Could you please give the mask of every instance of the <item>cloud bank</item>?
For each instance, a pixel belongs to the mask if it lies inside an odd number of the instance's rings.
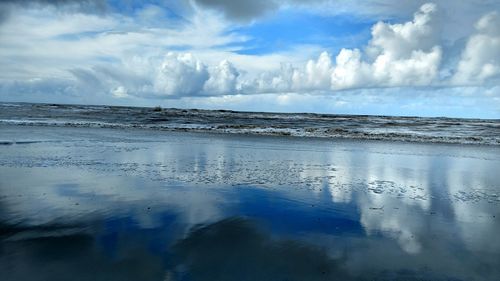
[[[282,63],[280,67],[274,70],[258,73],[253,76],[244,69],[239,69],[226,59],[212,66],[197,58],[191,53],[168,53],[159,66],[149,65],[146,69],[156,69],[151,82],[153,95],[168,97],[175,96],[249,94],[293,92],[297,93],[326,92],[364,88],[405,87],[411,86],[426,87],[438,87],[460,85],[481,85],[499,76],[500,40],[497,29],[499,17],[497,13],[490,13],[480,18],[476,25],[477,33],[471,35],[460,58],[452,77],[440,77],[443,49],[439,41],[434,18],[438,9],[435,4],[428,3],[420,7],[411,21],[392,24],[378,21],[371,29],[371,39],[363,49],[342,49],[334,58],[326,52],[322,52],[316,60],[310,60],[300,67],[289,63]]]
[[[154,3],[120,11],[105,1],[65,1],[1,1],[2,15],[8,13],[0,23],[0,98],[4,100],[28,99],[39,101],[38,97],[70,98],[78,96],[78,102],[101,102],[108,103],[124,101],[190,99],[192,107],[198,105],[190,98],[203,98],[206,106],[217,100],[223,108],[226,102],[249,96],[257,102],[264,93],[274,95],[273,104],[284,105],[298,97],[331,96],[333,104],[350,104],[345,96],[339,102],[338,95],[351,95],[351,102],[358,99],[355,95],[362,95],[376,91],[395,92],[409,92],[426,97],[430,92],[442,94],[446,88],[457,97],[476,95],[479,100],[489,99],[489,103],[500,105],[500,24],[499,5],[492,1],[454,4],[445,0],[428,3],[416,1],[410,5],[392,1],[368,1],[365,6],[374,7],[366,10],[357,0],[348,4],[335,1],[246,1],[200,0],[188,1],[181,5],[165,7]],[[319,13],[323,16],[347,13],[362,14],[379,13],[373,18],[382,17],[398,9],[404,10],[416,9],[412,16],[390,17],[374,22],[364,44],[349,48],[338,48],[333,52],[328,46],[299,44],[264,54],[247,54],[240,52],[253,43],[253,38],[239,33],[235,27],[245,26],[277,11],[284,13],[297,7],[306,7],[309,13]],[[457,18],[444,8],[459,8],[464,20],[455,25],[467,34],[458,38],[460,32],[442,32],[453,30],[448,25]],[[326,10],[336,4],[338,9]],[[385,95],[386,102],[393,98]]]

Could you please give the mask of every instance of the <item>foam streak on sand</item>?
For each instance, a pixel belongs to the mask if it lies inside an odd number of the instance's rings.
[[[31,126],[97,127],[98,128],[136,128],[154,130],[207,132],[237,134],[268,135],[304,137],[340,138],[376,140],[404,141],[438,143],[500,145],[500,120],[490,120],[447,118],[399,117],[382,116],[309,114],[241,112],[222,110],[194,110],[104,106],[32,104],[20,103],[16,104],[0,104],[0,124]]]

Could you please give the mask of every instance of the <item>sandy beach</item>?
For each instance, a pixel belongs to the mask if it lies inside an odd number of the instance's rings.
[[[494,280],[500,278],[500,243],[497,237],[500,227],[500,181],[498,175],[500,152],[497,146],[413,143],[381,141],[231,135],[120,129],[14,126],[2,125],[0,152],[0,268],[3,280],[349,280],[397,279],[403,280]]]

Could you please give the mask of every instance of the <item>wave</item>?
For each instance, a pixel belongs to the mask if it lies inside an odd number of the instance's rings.
[[[379,140],[413,142],[463,144],[500,145],[500,136],[481,136],[466,134],[461,135],[453,134],[445,134],[437,135],[435,131],[424,132],[420,131],[416,132],[408,130],[403,132],[399,131],[392,131],[388,130],[383,126],[372,128],[364,128],[357,129],[338,127],[302,127],[282,125],[242,124],[211,124],[189,123],[171,123],[165,124],[153,122],[143,123],[130,123],[108,122],[81,120],[30,120],[8,119],[0,119],[0,124],[8,125],[27,126],[83,127],[88,128],[139,129],[153,130],[214,133],[277,136],[316,138],[352,139],[365,140]],[[28,143],[32,143],[33,141],[18,142],[0,140],[0,145],[4,145]]]

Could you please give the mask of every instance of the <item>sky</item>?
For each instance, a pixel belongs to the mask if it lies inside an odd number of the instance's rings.
[[[466,117],[500,119],[500,0],[437,0],[430,2],[415,0],[240,0],[153,0],[149,1],[85,0],[0,0],[0,101],[126,105],[254,111]]]

